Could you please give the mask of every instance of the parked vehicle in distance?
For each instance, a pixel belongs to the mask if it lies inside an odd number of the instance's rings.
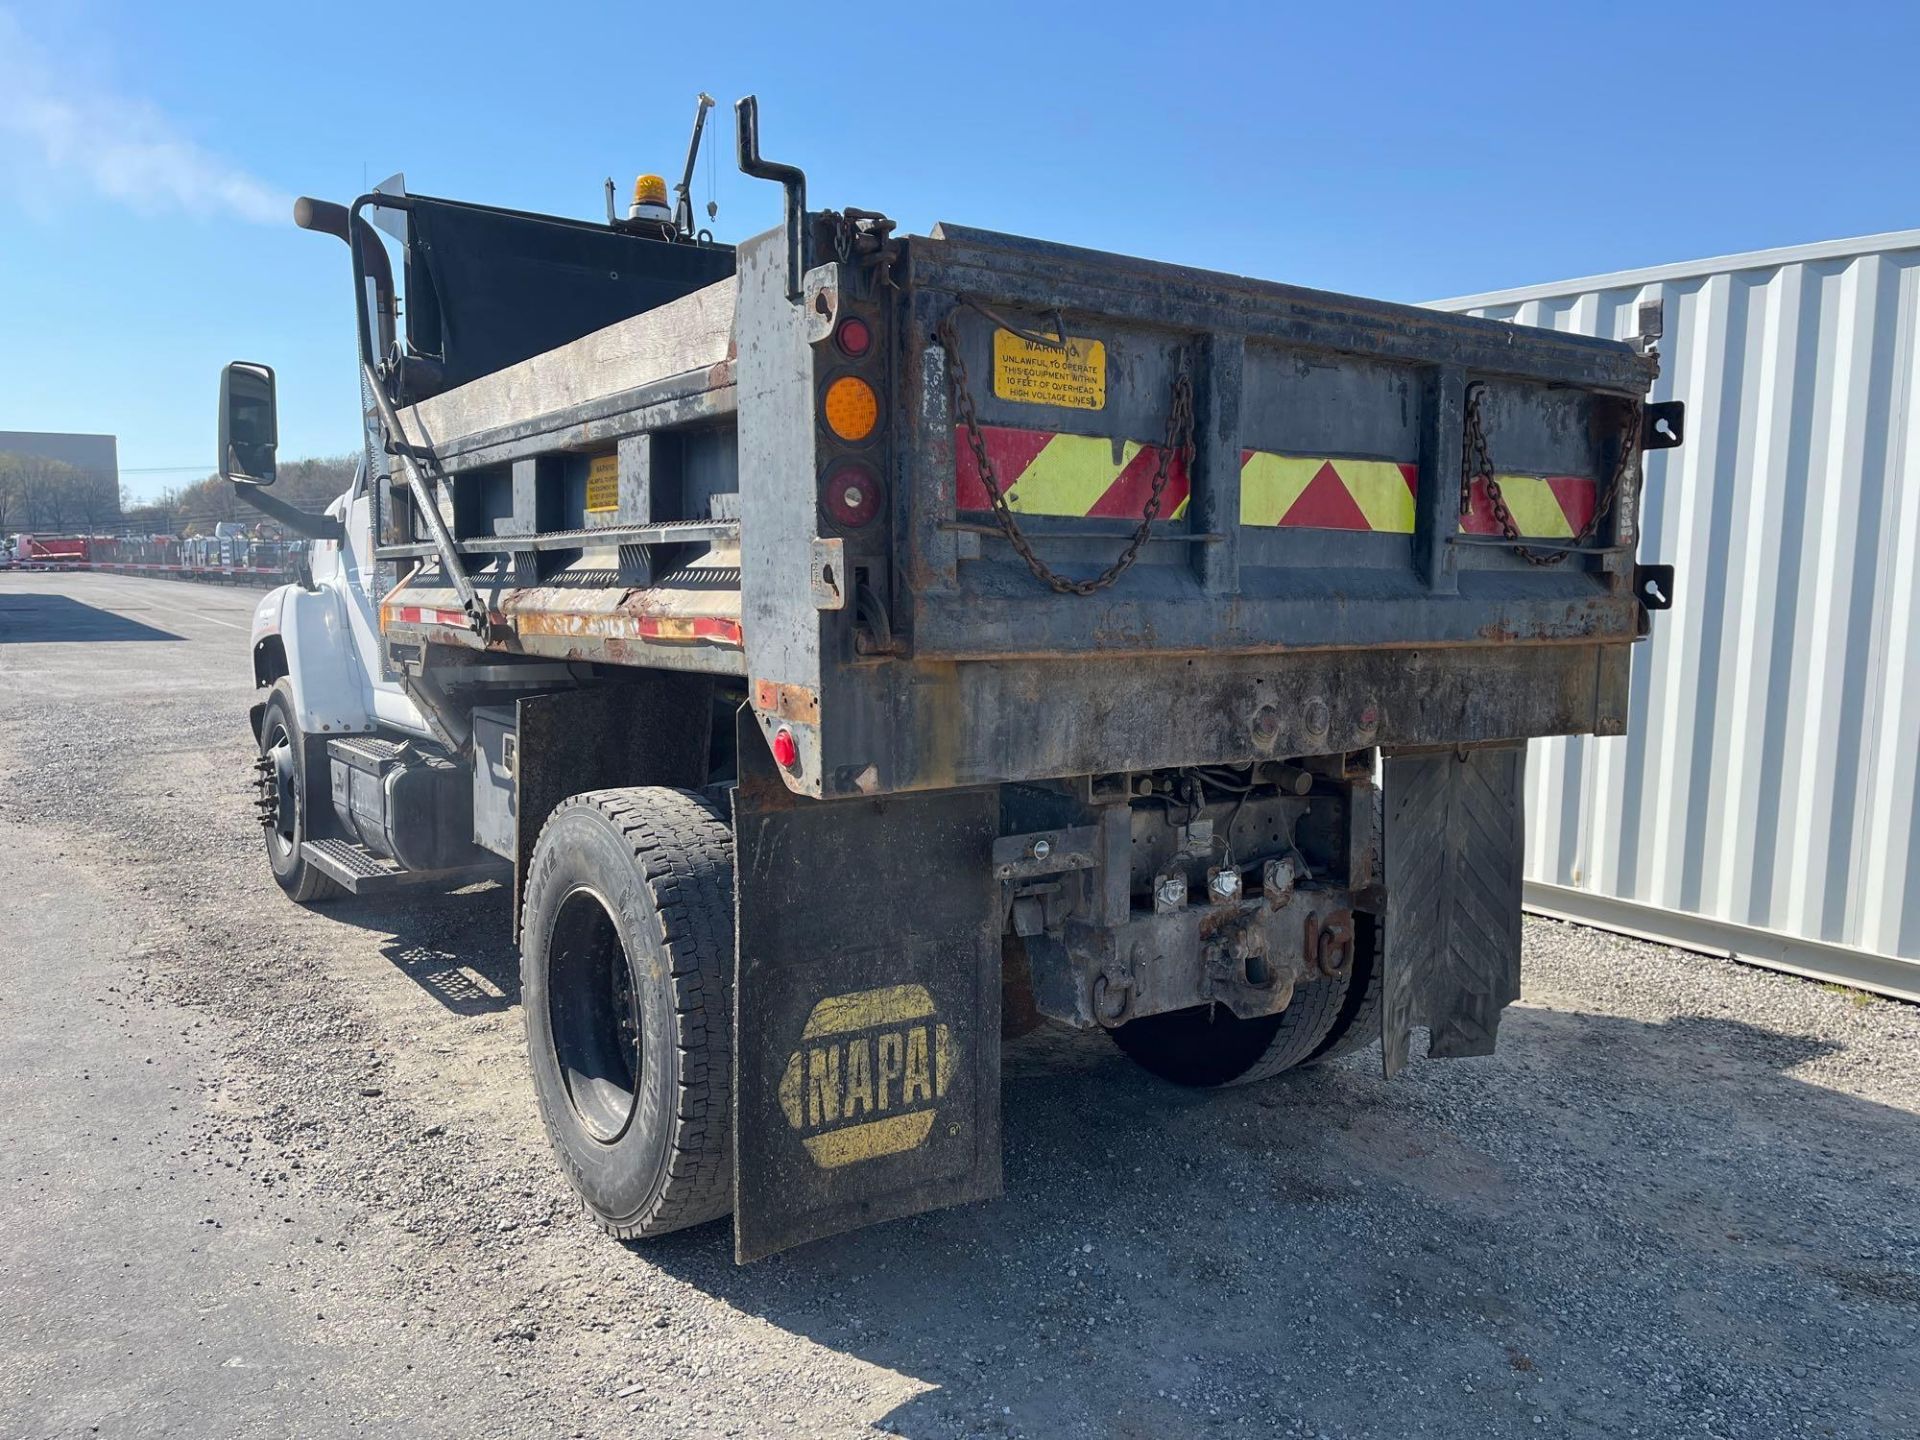
[[[1638,345],[1530,329],[946,225],[909,237],[876,210],[809,208],[802,171],[762,157],[752,97],[738,105],[740,168],[784,187],[783,225],[733,248],[695,230],[687,188],[643,175],[627,215],[592,223],[384,190],[342,206],[302,199],[297,221],[349,243],[369,444],[356,482],[322,517],[273,501],[278,407],[270,368],[237,361],[222,376],[221,472],[309,544],[308,575],[262,599],[252,629],[260,815],[274,877],[299,902],[495,874],[511,884],[531,1073],[554,1155],[594,1216],[615,1236],[645,1238],[732,1212],[738,1258],[1000,1190],[1000,1040],[1043,1020],[1105,1032],[1150,1072],[1189,1086],[1239,1085],[1379,1042],[1392,1073],[1423,1026],[1435,1057],[1486,1054],[1519,983],[1521,802],[1528,736],[1624,731],[1631,650],[1671,583],[1635,559],[1642,451],[1680,440],[1679,407],[1647,405],[1657,316]]]

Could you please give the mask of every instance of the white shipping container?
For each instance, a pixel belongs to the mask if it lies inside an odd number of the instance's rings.
[[[1653,617],[1653,639],[1635,650],[1629,734],[1535,741],[1528,762],[1527,903],[1540,911],[1920,1000],[1920,379],[1920,230],[1661,267],[1433,302],[1436,308],[1621,339],[1636,334],[1639,302],[1664,300],[1666,335],[1655,398],[1686,402],[1686,444],[1648,457],[1640,559],[1678,567],[1673,610]]]

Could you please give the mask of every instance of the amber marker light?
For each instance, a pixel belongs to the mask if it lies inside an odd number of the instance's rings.
[[[827,426],[836,437],[847,442],[863,441],[874,432],[879,418],[878,399],[873,389],[866,381],[854,376],[844,376],[830,383],[824,398],[823,411]]]

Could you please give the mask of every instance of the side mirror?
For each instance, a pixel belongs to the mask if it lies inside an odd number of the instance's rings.
[[[219,473],[224,479],[237,484],[268,486],[276,481],[277,413],[275,376],[270,366],[235,360],[222,370],[219,406]]]

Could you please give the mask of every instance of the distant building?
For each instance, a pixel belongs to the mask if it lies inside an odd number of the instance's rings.
[[[109,531],[120,519],[117,439],[114,435],[52,432],[0,431],[0,485],[9,492],[0,496],[0,527],[9,532]],[[72,469],[55,469],[47,461]]]
[[[117,437],[113,435],[52,432],[0,431],[0,454],[28,455],[61,461],[87,474],[107,476],[118,491]]]

